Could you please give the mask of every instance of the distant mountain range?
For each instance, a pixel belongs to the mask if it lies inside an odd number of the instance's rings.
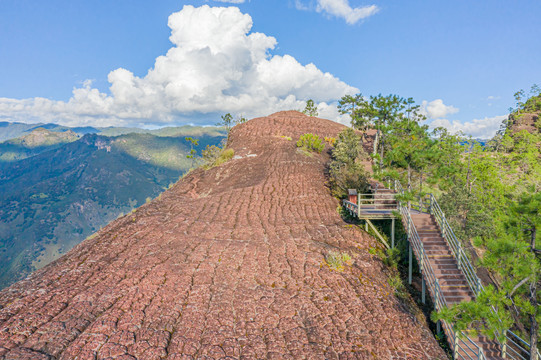
[[[0,122],[0,142],[24,136],[29,134],[37,129],[45,129],[56,133],[70,131],[80,136],[88,134],[98,134],[106,136],[115,136],[133,133],[142,134],[140,133],[150,134],[158,136],[193,136],[206,135],[223,136],[224,132],[222,128],[211,126],[207,127],[186,125],[177,127],[166,127],[152,130],[139,128],[127,127],[70,127],[49,123],[43,123],[29,124],[13,122]]]
[[[207,145],[218,145],[226,134],[221,128],[188,126],[155,130],[116,128],[97,129],[93,128],[68,128],[51,124],[29,127],[14,123],[0,123],[0,137],[10,139],[0,143],[0,288],[7,286],[57,258],[110,221],[157,196],[191,167],[191,160],[185,158],[191,148],[184,137],[189,136],[199,138],[198,152]]]

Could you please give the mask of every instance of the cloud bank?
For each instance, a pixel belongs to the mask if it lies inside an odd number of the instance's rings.
[[[197,8],[186,4],[182,10],[169,16],[168,25],[171,29],[170,41],[174,44],[165,55],[157,57],[154,65],[144,77],[137,77],[129,70],[122,68],[109,72],[110,95],[93,88],[91,81],[86,81],[82,87],[74,89],[72,97],[66,102],[41,98],[21,99],[0,98],[0,119],[25,122],[50,121],[67,125],[121,126],[146,124],[163,125],[187,121],[194,123],[208,123],[214,115],[229,112],[250,117],[265,115],[280,110],[303,108],[306,100],[310,98],[320,105],[322,114],[333,114],[329,105],[345,95],[360,92],[329,73],[323,72],[313,64],[302,65],[291,55],[271,55],[277,43],[275,38],[261,33],[251,32],[252,18],[235,7],[222,8],[205,5]],[[339,113],[335,112],[333,119],[340,120]]]
[[[507,118],[507,115],[500,115],[502,116],[486,117],[482,119],[475,119],[470,122],[466,122],[462,123],[457,121],[450,121],[446,119],[435,119],[430,125],[431,128],[442,127],[448,129],[451,133],[455,134],[461,131],[465,134],[470,135],[475,138],[486,139],[492,138],[496,133],[498,131],[503,120]]]

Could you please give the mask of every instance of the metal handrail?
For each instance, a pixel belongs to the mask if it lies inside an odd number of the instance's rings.
[[[420,198],[419,204],[408,203],[407,206],[399,201],[398,206],[403,221],[413,250],[418,260],[428,288],[429,294],[433,298],[436,310],[447,306],[447,302],[443,294],[438,280],[430,263],[411,217],[410,208],[433,215],[439,227],[443,237],[451,249],[461,271],[464,275],[470,288],[476,297],[484,288],[462,246],[453,231],[433,194]],[[463,355],[458,352],[466,347],[476,354],[477,360],[486,359],[482,348],[478,345],[468,335],[463,332],[459,336],[454,329],[453,325],[443,321],[443,327],[450,337],[456,357],[466,359]],[[519,353],[525,354],[528,358],[530,353],[529,344],[513,332],[509,330],[505,332],[505,344],[496,339],[502,348],[509,343],[515,345],[506,347],[506,354],[508,359],[527,359]],[[344,199],[344,204],[353,214],[358,214],[358,205]],[[394,190],[402,195],[406,192],[399,181],[395,180],[394,185]],[[376,199],[361,199],[375,202]],[[377,196],[393,195],[381,193]],[[475,349],[471,349],[467,342],[472,345]],[[372,194],[360,194],[364,195],[374,195]],[[465,353],[470,358],[470,354]]]
[[[433,215],[437,222],[444,238],[450,246],[451,249],[454,255],[457,260],[459,269],[464,273],[469,286],[476,297],[483,288],[480,280],[477,276],[474,268],[463,249],[462,245],[457,238],[448,222],[444,214],[436,200],[433,194],[429,194],[430,207],[429,208],[429,213]]]
[[[424,246],[420,239],[408,208],[400,203],[400,212],[405,223],[407,234],[413,249],[420,264],[420,269],[423,274],[430,294],[434,301],[435,307],[438,310],[447,306],[447,302],[441,290],[441,286],[428,259]],[[452,343],[456,353],[460,354],[456,348],[463,349],[463,345],[477,355],[475,359],[472,358],[466,353],[468,357],[474,360],[480,360],[486,359],[482,348],[466,335],[463,333],[459,337],[452,325],[444,322],[452,339]],[[470,345],[465,341],[469,341]],[[465,359],[461,354],[461,358]]]
[[[413,205],[412,208],[416,208],[421,212],[426,209],[426,213],[433,215],[440,228],[443,237],[450,247],[454,255],[457,260],[458,266],[464,275],[473,294],[477,296],[484,288],[474,268],[466,254],[461,244],[454,233],[438,203],[433,194],[429,194],[425,199],[428,197],[428,201],[423,201],[423,197],[417,206]],[[508,329],[505,333],[505,344],[512,343],[515,347],[506,347],[506,355],[512,359],[526,359],[516,349],[529,357],[531,350],[529,344],[519,336]],[[404,190],[399,181],[395,180],[394,189],[404,194]],[[496,337],[496,341],[503,347],[504,345]],[[540,352],[537,349],[538,356],[541,360]],[[508,352],[515,352],[516,357]],[[492,312],[497,311],[492,306]],[[517,340],[512,340],[511,336]],[[468,340],[472,341],[469,337]]]

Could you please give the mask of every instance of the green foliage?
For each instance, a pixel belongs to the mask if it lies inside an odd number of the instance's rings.
[[[309,99],[306,103],[305,110],[304,108],[303,113],[311,117],[317,117],[318,115],[317,106],[312,99]]]
[[[191,137],[185,137],[185,140],[190,143],[190,152],[185,157],[192,160],[192,169],[195,165],[196,157],[196,150],[193,148],[199,144],[199,140]]]
[[[347,128],[340,133],[338,138],[332,151],[332,159],[329,165],[329,182],[332,194],[339,198],[344,198],[347,194],[347,189],[356,189],[363,192],[367,190],[368,186],[368,176],[362,163],[367,157],[362,147],[361,138],[353,129]]]
[[[400,276],[400,274],[395,272],[396,273],[394,273],[388,277],[388,284],[390,288],[394,291],[395,296],[402,299],[406,299],[408,296],[408,292]]]
[[[441,180],[439,185],[446,189],[440,200],[440,204],[456,234],[466,242],[472,241],[483,250],[482,265],[491,272],[497,281],[498,289],[488,287],[474,302],[461,304],[451,309],[445,309],[437,316],[457,322],[461,328],[477,326],[480,332],[494,336],[511,327],[514,319],[522,322],[530,332],[532,348],[536,348],[537,336],[541,336],[539,325],[541,317],[539,288],[540,284],[541,262],[536,247],[539,242],[538,230],[541,225],[541,156],[540,152],[541,136],[524,130],[516,133],[502,131],[486,150],[475,142],[466,141],[463,153],[457,153],[458,146],[447,143],[438,161],[451,165],[447,167],[446,173],[450,181]],[[535,110],[537,99],[523,101],[525,95],[522,91],[515,94],[518,103],[516,113]],[[503,322],[499,323],[492,313],[486,312],[490,305],[494,306]]]
[[[242,124],[246,122],[247,122],[247,118],[245,118],[245,117],[241,115],[239,116],[235,119],[235,125]]]
[[[213,167],[218,166],[232,159],[234,155],[234,150],[229,148],[229,149],[225,148],[225,143],[221,147],[213,145],[207,147],[206,149],[202,151],[203,165],[204,169],[209,169]]]
[[[327,143],[331,146],[334,147],[336,143],[336,138],[332,137],[325,137],[324,139],[326,143]]]
[[[431,319],[435,322],[439,320],[444,320],[450,322],[454,325],[456,331],[460,333],[464,331],[468,332],[474,335],[479,333],[484,334],[493,339],[498,338],[502,342],[504,331],[509,329],[513,323],[511,315],[507,308],[511,303],[503,291],[498,291],[492,286],[487,286],[478,296],[475,301],[469,302],[462,302],[458,304],[447,308],[443,308],[440,312],[432,312]]]
[[[229,149],[225,149],[220,155],[220,156],[215,163],[215,166],[218,166],[232,159],[234,155],[234,150],[230,148]]]
[[[427,126],[419,124],[424,118],[414,101],[394,95],[365,97],[359,95],[343,97],[339,103],[339,112],[351,115],[353,127],[363,130],[377,128],[377,139],[372,156],[377,161],[376,176],[381,180],[388,178],[401,180],[407,190],[400,200],[409,202],[420,201],[426,193],[431,192],[437,196],[441,207],[452,227],[468,250],[474,241],[484,255],[480,263],[492,272],[497,281],[498,290],[488,288],[475,302],[442,311],[442,316],[459,322],[464,329],[477,325],[479,331],[492,335],[511,326],[511,314],[528,326],[536,334],[538,330],[540,299],[537,291],[541,269],[538,246],[541,200],[541,135],[537,133],[500,131],[496,138],[486,147],[459,134],[454,136],[441,127],[430,132]],[[335,186],[343,169],[353,168],[360,162],[354,161],[357,141],[338,139],[330,166],[330,182],[334,193],[344,197],[346,188],[359,188],[353,185]],[[513,111],[518,115],[528,112],[541,113],[541,89],[534,87],[528,99],[523,91],[516,93],[517,107]],[[496,305],[504,324],[496,321],[493,314],[487,312],[488,304]]]
[[[389,130],[400,126],[405,127],[411,127],[410,122],[417,122],[425,119],[419,111],[420,107],[414,104],[413,98],[406,99],[392,94],[385,96],[380,94],[366,98],[359,94],[355,96],[348,95],[343,97],[339,102],[338,108],[341,114],[349,114],[351,118],[352,124],[355,128],[365,131],[370,127],[377,128],[377,133],[374,148],[374,156],[379,153],[379,170],[383,169],[383,160],[388,149],[392,148],[392,145],[388,143],[387,138],[389,134]],[[412,128],[408,130],[407,134],[411,133]]]
[[[352,265],[352,260],[351,256],[347,253],[333,250],[328,253],[325,257],[325,260],[330,269],[340,272],[344,271],[344,265]]]
[[[225,135],[214,128],[208,128],[208,134],[204,132],[205,128],[189,127],[187,133],[175,137],[167,136],[157,136],[146,133],[132,133],[115,137],[109,137],[92,134],[44,153],[40,153],[21,161],[0,164],[0,171],[4,176],[0,185],[0,289],[26,276],[38,266],[44,266],[123,213],[128,213],[145,202],[147,197],[155,198],[170,184],[175,182],[190,166],[186,155],[189,150],[183,136],[200,132],[199,146],[219,143]]]
[[[520,90],[515,93],[514,96],[516,103],[515,108],[510,108],[509,111],[510,113],[514,113],[519,115],[523,113],[532,113],[541,112],[541,89],[538,85],[534,84],[531,88],[529,94],[529,98],[527,98],[525,90]],[[526,101],[522,100],[526,99]]]
[[[385,265],[386,265],[395,269],[397,269],[400,262],[400,258],[401,252],[399,248],[395,247],[396,248],[390,248],[386,250],[385,255],[382,259]]]
[[[30,133],[21,137],[8,140],[4,142],[0,143],[0,162],[11,162],[24,159],[41,153],[47,151],[56,149],[68,143],[73,142],[80,138],[77,134],[70,130],[59,132],[50,131],[42,128],[37,128]]]
[[[217,123],[217,126],[223,126],[226,130],[227,133],[229,133],[231,129],[234,124],[233,116],[229,113],[227,113],[221,116],[221,121]]]
[[[297,142],[297,147],[301,148],[307,151],[311,151],[320,153],[324,150],[325,146],[325,144],[319,137],[319,136],[311,133],[307,133],[302,135],[301,135],[298,141]]]
[[[446,192],[440,197],[439,202],[440,206],[456,235],[460,239],[471,239],[477,237],[488,238],[494,234],[494,228],[493,219],[475,194],[469,192],[464,183],[458,181],[449,187]]]

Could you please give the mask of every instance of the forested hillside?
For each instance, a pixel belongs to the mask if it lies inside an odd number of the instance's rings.
[[[492,337],[509,329],[519,332],[535,346],[541,318],[539,287],[541,269],[539,244],[541,221],[541,141],[539,115],[541,111],[541,91],[534,85],[528,99],[522,90],[516,94],[517,104],[494,138],[484,145],[461,134],[451,134],[444,128],[429,129],[418,105],[412,100],[393,95],[364,97],[360,95],[344,97],[340,103],[341,112],[351,114],[353,126],[362,131],[372,128],[376,129],[378,142],[373,151],[375,176],[382,180],[398,178],[408,190],[405,201],[422,201],[428,192],[435,195],[457,236],[473,261],[486,286],[485,291],[473,304],[465,303],[433,317],[452,320],[461,328],[476,328]],[[489,313],[492,306],[497,310],[501,322]]]
[[[109,137],[92,134],[86,135],[80,139],[72,131],[58,132],[38,129],[21,138],[9,140],[0,144],[0,171],[0,288],[23,278],[33,270],[44,266],[120,215],[127,213],[159,194],[189,169],[192,165],[192,160],[187,158],[192,145],[182,136],[182,131],[175,130],[176,136],[157,136],[146,133]],[[223,132],[210,127],[206,135],[203,127],[199,129],[197,154],[207,145],[218,145],[223,138]],[[15,161],[18,157],[25,160]],[[188,131],[187,136],[194,132]]]

